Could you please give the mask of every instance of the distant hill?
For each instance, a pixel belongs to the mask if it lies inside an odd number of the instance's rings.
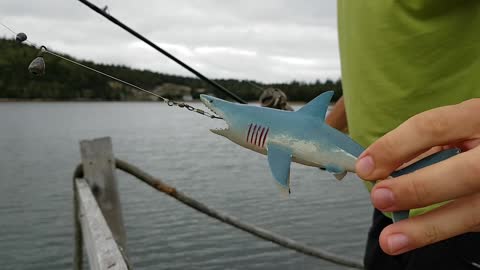
[[[37,55],[39,49],[23,44],[17,44],[14,40],[6,39],[0,39],[0,99],[39,100],[101,100],[110,101],[143,100],[155,100],[155,98],[110,79],[47,54],[44,56],[47,63],[46,68],[46,74],[38,77],[30,74],[27,69],[29,64]],[[198,98],[200,93],[212,93],[220,97],[226,97],[224,93],[218,91],[204,82],[196,78],[164,74],[145,70],[133,69],[125,66],[96,64],[89,61],[80,61],[81,63],[122,79],[146,89],[173,99]],[[327,90],[335,90],[335,99],[342,95],[341,80],[335,81],[328,80],[324,82],[318,81],[311,83],[293,81],[289,83],[267,84],[251,81],[262,88],[274,87],[283,90],[287,95],[290,101],[307,101]],[[231,79],[218,79],[214,81],[246,100],[258,100],[262,91],[252,86],[248,81]],[[73,60],[70,55],[60,54]]]

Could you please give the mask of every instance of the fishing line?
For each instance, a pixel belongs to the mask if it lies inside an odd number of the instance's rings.
[[[247,79],[247,83],[251,85],[251,86],[260,90],[264,91],[265,89],[254,83],[248,80]]]
[[[93,68],[78,62],[55,53],[49,50],[45,46],[41,46],[40,51],[37,58],[33,61],[31,65],[40,58],[42,58],[44,53],[46,53],[59,58],[73,64],[94,72],[101,75],[109,78],[126,85],[138,90],[149,94],[161,99],[170,106],[176,106],[181,108],[185,108],[190,111],[203,115],[212,119],[224,119],[213,114],[197,108],[182,102],[177,102],[166,98],[153,92],[149,91],[138,86],[106,73]],[[4,24],[0,22],[0,24],[15,35],[18,34],[10,28]],[[35,47],[32,43],[27,40],[22,41],[34,47]],[[42,74],[42,71],[38,72],[38,73],[34,72],[34,74]],[[43,61],[43,69],[45,67]]]
[[[144,42],[156,50],[169,58],[195,75],[202,80],[206,82],[217,89],[227,94],[232,98],[238,102],[244,104],[248,103],[224,87],[217,83],[209,79],[199,72],[177,58],[168,52],[161,48],[151,41],[145,37],[123,23],[105,11],[90,2],[86,0],[78,0],[84,4],[88,7],[131,34]]]
[[[7,26],[1,22],[0,23],[0,24],[15,35],[17,35],[17,33]]]
[[[102,75],[115,80],[122,83],[141,91],[142,91],[157,97],[161,99],[165,102],[168,102],[169,100],[159,95],[135,85],[120,79],[113,76],[100,71],[85,65],[75,61],[62,56],[52,52],[48,50],[44,47],[44,51],[47,53],[57,57],[74,64]]]

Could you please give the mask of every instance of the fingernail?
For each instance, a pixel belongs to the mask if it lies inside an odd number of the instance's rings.
[[[372,192],[372,202],[374,206],[378,209],[383,210],[388,208],[394,205],[394,196],[390,189],[384,188],[377,188],[379,189],[374,189]]]
[[[395,254],[403,250],[404,249],[406,249],[409,241],[407,236],[403,234],[397,233],[398,234],[393,234],[389,236],[388,235],[387,241],[390,254]]]
[[[360,175],[361,176],[367,176],[372,172],[373,172],[375,166],[374,163],[373,159],[371,156],[367,155],[358,160],[356,164],[356,173]]]

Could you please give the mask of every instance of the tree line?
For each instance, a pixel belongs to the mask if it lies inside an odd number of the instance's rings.
[[[38,49],[29,45],[16,43],[13,39],[0,39],[0,99],[37,100],[96,100],[115,101],[138,100],[152,100],[150,97],[128,86],[123,85],[105,77],[47,54],[43,56],[47,63],[45,76],[35,76],[29,73],[27,68],[30,63],[38,54]],[[192,77],[164,74],[146,70],[133,69],[122,65],[113,65],[97,64],[90,61],[82,61],[65,54],[61,55],[116,77],[126,79],[132,83],[150,91],[154,91],[160,86],[167,84],[184,88],[190,88],[192,97],[197,99],[200,93],[211,93],[222,98],[226,98],[225,94],[199,79]],[[243,99],[248,101],[257,100],[262,92],[260,88],[265,89],[271,87],[280,89],[286,93],[290,101],[309,101],[324,91],[335,90],[334,100],[341,96],[342,92],[341,80],[335,81],[331,80],[310,82],[293,81],[288,83],[280,83],[266,84],[254,81],[230,79],[215,79],[214,81],[228,89]],[[169,98],[179,98],[173,91],[161,92]]]

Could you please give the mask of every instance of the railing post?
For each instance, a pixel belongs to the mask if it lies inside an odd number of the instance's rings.
[[[126,252],[126,235],[123,221],[115,171],[115,161],[111,139],[110,137],[105,137],[91,140],[84,140],[80,142],[80,146],[84,177],[88,183],[97,202],[106,220],[115,240],[123,251]]]
[[[129,268],[127,259],[122,252],[119,246],[115,241],[111,231],[97,202],[92,193],[89,185],[85,179],[75,179],[76,193],[78,200],[78,207],[80,218],[79,222],[81,227],[83,243],[88,256],[89,265],[89,269],[94,270],[128,270]],[[75,269],[82,270],[82,265],[75,265]],[[80,261],[83,258],[79,257]],[[81,246],[76,248],[82,248]]]

